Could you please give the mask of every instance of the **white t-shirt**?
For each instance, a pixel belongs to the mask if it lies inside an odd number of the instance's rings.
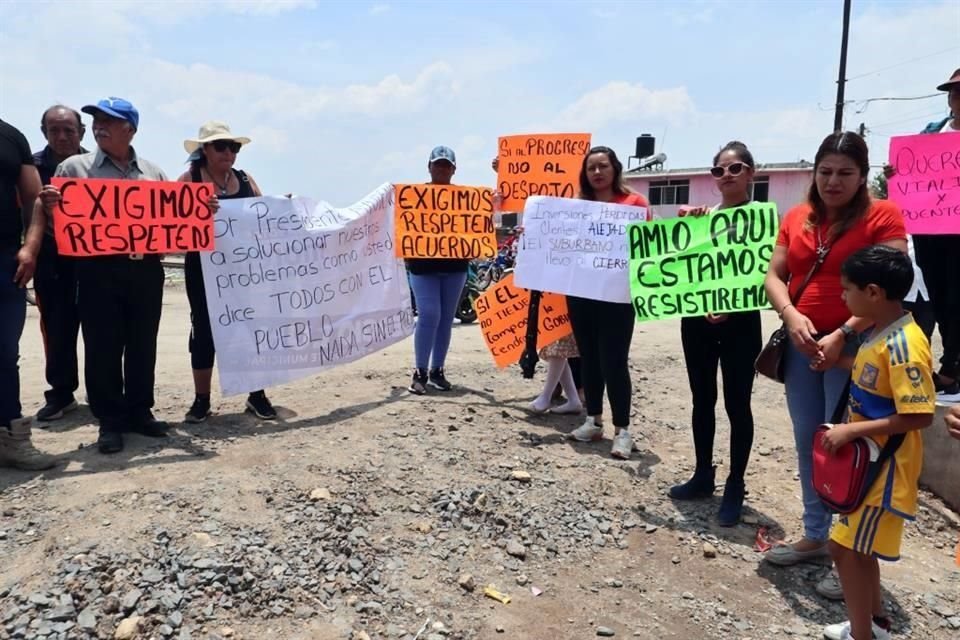
[[[921,270],[916,263],[914,247],[912,236],[907,234],[908,248],[908,254],[913,265],[914,275],[913,283],[911,288],[904,300],[908,302],[929,301],[930,299]]]

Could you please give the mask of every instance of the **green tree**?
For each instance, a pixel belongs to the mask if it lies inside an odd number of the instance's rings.
[[[888,182],[886,177],[883,172],[878,172],[870,182],[870,190],[874,198],[881,199],[886,199],[888,194]]]

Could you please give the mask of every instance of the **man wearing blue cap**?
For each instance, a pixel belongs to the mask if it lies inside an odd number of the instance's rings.
[[[77,258],[78,303],[85,348],[85,373],[88,399],[93,413],[100,422],[99,450],[104,453],[120,452],[124,446],[122,432],[134,432],[153,437],[165,437],[169,426],[153,417],[156,345],[161,313],[164,272],[158,254],[131,254]],[[56,168],[55,177],[167,181],[163,171],[137,154],[130,144],[139,127],[139,113],[128,100],[112,97],[82,108],[83,112],[93,116],[93,134],[98,147],[97,151],[67,158]],[[47,215],[51,214],[60,199],[60,191],[48,184],[40,194]]]

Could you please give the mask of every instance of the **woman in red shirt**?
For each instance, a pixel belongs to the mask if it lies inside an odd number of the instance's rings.
[[[633,446],[629,430],[629,418],[632,389],[628,363],[628,356],[635,320],[631,303],[617,303],[567,296],[571,324],[581,359],[581,372],[588,416],[585,423],[569,434],[573,439],[584,442],[602,439],[603,433],[602,415],[604,387],[607,391],[615,432],[611,455],[621,459],[629,459]],[[602,145],[590,149],[583,162],[579,178],[581,199],[650,208],[647,199],[627,188],[622,178],[623,167],[613,150]]]
[[[901,211],[894,202],[870,199],[867,184],[869,165],[867,145],[859,135],[849,132],[837,132],[826,137],[815,156],[814,179],[806,202],[791,209],[784,217],[765,281],[768,298],[788,329],[789,339],[784,364],[786,398],[795,436],[803,501],[804,538],[792,544],[775,547],[765,556],[770,562],[783,566],[830,556],[826,545],[832,516],[819,499],[812,485],[812,439],[818,425],[830,420],[850,373],[834,367],[843,350],[855,350],[859,333],[868,328],[861,318],[851,317],[841,296],[840,267],[853,252],[871,245],[885,244],[907,252],[906,233]],[[820,256],[821,265],[798,299],[797,292]]]

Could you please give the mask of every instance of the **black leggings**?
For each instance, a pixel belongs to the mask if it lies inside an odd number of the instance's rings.
[[[619,428],[627,428],[629,424],[632,391],[628,362],[629,350],[635,322],[632,304],[611,303],[568,296],[567,301],[571,324],[580,354],[582,379],[588,416],[600,416],[603,411],[603,394],[606,389],[611,407],[613,424]]]
[[[713,325],[703,317],[683,318],[681,322],[681,337],[689,383],[693,398],[692,423],[697,469],[705,472],[712,467],[714,438],[716,429],[715,408],[718,395],[717,384],[717,369],[719,363],[723,378],[724,405],[730,422],[730,477],[736,480],[743,480],[753,441],[754,424],[751,406],[751,395],[755,376],[754,363],[762,347],[761,320],[759,311],[731,313],[726,321]]]
[[[943,349],[940,372],[944,376],[951,378],[960,377],[960,284],[960,235],[917,235],[913,237],[916,261],[922,272],[930,297],[936,322],[940,333]]]
[[[190,308],[191,330],[188,343],[191,356],[191,365],[194,370],[212,369],[215,361],[215,348],[211,328],[199,253],[195,252],[187,252],[185,259],[184,266],[186,291]]]

